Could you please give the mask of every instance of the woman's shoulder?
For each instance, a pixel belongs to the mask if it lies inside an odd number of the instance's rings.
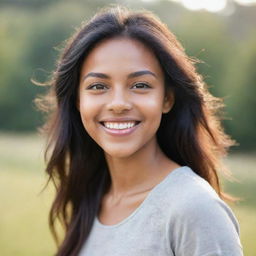
[[[197,174],[189,167],[186,166],[175,170],[174,174],[169,176],[162,193],[158,195],[163,197],[162,203],[171,221],[177,221],[177,218],[184,223],[192,222],[204,225],[204,223],[209,223],[209,219],[211,219],[211,223],[217,222],[222,223],[231,221],[234,225],[235,229],[239,234],[239,228],[237,220],[232,210],[227,203],[222,200],[209,183]]]
[[[179,168],[169,175],[168,179],[162,192],[162,196],[164,196],[164,204],[168,206],[169,209],[171,209],[172,213],[177,213],[180,217],[183,213],[186,216],[190,215],[199,216],[211,215],[213,212],[215,215],[219,212],[221,212],[229,215],[233,218],[232,212],[230,208],[219,196],[209,183],[204,179],[194,172],[189,166],[184,166]]]
[[[201,199],[206,198],[204,197],[218,199],[219,197],[216,192],[208,182],[193,171],[190,167],[186,166],[182,166],[182,167],[176,169],[168,175],[165,185],[164,189],[167,195],[171,197],[178,197],[182,200],[190,200],[195,197],[200,197]]]
[[[174,251],[180,252],[181,256],[185,252],[191,251],[191,256],[200,254],[193,254],[192,251],[197,248],[201,252],[216,252],[221,248],[222,254],[215,255],[242,255],[241,249],[242,247],[239,241],[239,224],[232,210],[218,195],[208,182],[195,173],[190,167],[184,167],[176,171],[173,177],[170,176],[163,192],[165,199],[165,210],[168,227],[169,240]]]

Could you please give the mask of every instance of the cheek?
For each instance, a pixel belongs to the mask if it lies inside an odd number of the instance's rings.
[[[161,99],[159,98],[161,97],[152,97],[146,100],[148,101],[146,103],[149,108],[154,108],[154,110],[158,110],[158,111],[162,109],[162,104],[163,104]]]
[[[79,106],[81,119],[83,123],[84,127],[88,132],[90,134],[93,127],[94,121],[95,121],[97,117],[97,113],[99,112],[99,108],[98,104],[95,104],[95,101],[87,97],[83,97],[85,98],[81,98],[80,101]]]
[[[150,123],[149,132],[150,130],[151,135],[156,134],[159,128],[161,121],[163,112],[163,97],[162,95],[158,95],[158,97],[154,97],[150,99],[147,101],[148,111],[148,123]]]
[[[141,101],[141,103],[147,111],[149,116],[152,116],[152,118],[161,118],[162,114],[163,106],[163,96],[159,93],[160,94],[153,95],[149,97],[143,101]]]

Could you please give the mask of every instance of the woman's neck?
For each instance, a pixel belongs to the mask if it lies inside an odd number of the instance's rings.
[[[111,178],[111,186],[109,192],[114,198],[119,198],[129,196],[154,186],[160,182],[162,178],[166,176],[173,169],[180,167],[176,163],[167,158],[162,151],[156,141],[148,145],[145,145],[142,149],[130,156],[126,158],[116,158],[109,155],[105,154]]]

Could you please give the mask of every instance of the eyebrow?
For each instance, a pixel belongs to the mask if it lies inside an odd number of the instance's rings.
[[[148,70],[143,70],[139,71],[131,73],[126,77],[131,78],[132,78],[144,75],[151,75],[155,77],[157,77],[156,74]],[[111,77],[109,75],[102,73],[91,72],[89,73],[83,77],[83,82],[86,78],[91,77],[96,77],[106,79],[110,79]]]

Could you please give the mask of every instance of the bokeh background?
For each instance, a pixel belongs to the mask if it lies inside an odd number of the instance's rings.
[[[43,82],[49,79],[54,68],[57,56],[65,41],[83,21],[87,21],[101,7],[117,3],[136,9],[149,9],[160,17],[176,35],[184,46],[188,55],[203,60],[197,67],[203,75],[213,95],[223,98],[226,105],[224,125],[227,132],[237,141],[238,145],[232,148],[228,157],[224,160],[229,167],[237,181],[222,180],[227,192],[244,199],[235,204],[230,204],[240,223],[242,244],[246,256],[256,256],[256,175],[255,171],[256,159],[256,59],[256,1],[252,0],[154,0],[149,1],[131,0],[124,1],[92,0],[0,0],[0,213],[0,256],[54,255],[55,246],[48,228],[47,217],[53,194],[52,186],[40,193],[48,177],[44,174],[43,152],[45,147],[45,139],[37,133],[37,129],[43,122],[43,115],[36,110],[33,100],[37,94],[45,93],[45,88],[32,84],[31,79]]]

